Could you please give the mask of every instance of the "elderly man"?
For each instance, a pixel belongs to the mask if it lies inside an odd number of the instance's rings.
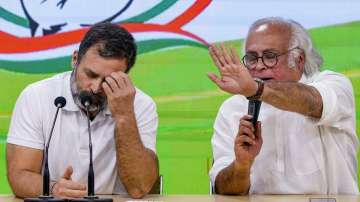
[[[309,35],[301,25],[291,20],[285,20],[281,18],[267,18],[256,21],[250,28],[245,43],[245,55],[241,62],[234,49],[228,51],[223,45],[219,48],[212,45],[209,50],[213,60],[220,72],[220,78],[211,72],[207,75],[221,89],[234,95],[223,103],[216,118],[212,142],[214,162],[210,175],[216,192],[222,194],[358,194],[357,175],[357,164],[356,155],[358,140],[355,131],[355,111],[353,91],[351,83],[344,75],[330,71],[319,72],[322,62],[322,58],[314,49]],[[253,126],[249,120],[253,117],[247,115],[248,100],[259,100],[263,102],[259,117],[260,122]]]
[[[129,32],[122,28],[109,23],[101,23],[93,26],[86,34],[80,44],[79,50],[74,52],[72,60],[73,71],[62,73],[30,85],[21,93],[14,108],[7,141],[7,163],[8,179],[14,193],[17,197],[34,197],[42,194],[42,180],[41,173],[42,169],[44,145],[48,140],[56,108],[53,103],[56,96],[64,96],[68,102],[59,115],[50,144],[49,155],[49,166],[51,177],[51,191],[54,196],[64,198],[73,198],[82,197],[87,194],[86,188],[89,164],[89,144],[85,109],[80,100],[80,94],[87,91],[91,96],[90,114],[92,137],[95,178],[95,190],[97,194],[129,193],[133,198],[139,198],[148,193],[158,176],[158,160],[155,152],[156,134],[158,121],[155,103],[152,99],[133,85],[127,73],[135,63],[136,55],[136,45],[134,39]]]

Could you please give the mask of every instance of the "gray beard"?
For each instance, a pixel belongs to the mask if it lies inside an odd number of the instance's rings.
[[[80,95],[81,91],[78,86],[76,82],[76,68],[72,71],[70,81],[71,93],[73,97],[75,104],[81,109],[85,111],[86,111],[86,107],[82,105],[80,98]],[[89,112],[95,113],[93,112],[98,112],[105,109],[107,105],[107,101],[106,97],[95,94],[91,92],[90,91],[92,103],[89,107]]]

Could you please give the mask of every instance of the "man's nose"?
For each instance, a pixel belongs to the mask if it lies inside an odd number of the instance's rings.
[[[262,59],[260,58],[259,58],[257,63],[255,67],[255,70],[259,71],[267,69],[267,68],[264,63]]]
[[[103,80],[99,78],[99,79],[94,80],[92,83],[91,89],[94,94],[98,94],[102,92],[102,84]]]

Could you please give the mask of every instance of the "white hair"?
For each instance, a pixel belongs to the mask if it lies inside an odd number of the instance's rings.
[[[323,63],[323,59],[321,55],[314,49],[310,36],[304,27],[297,22],[296,21],[284,19],[280,17],[270,17],[268,18],[264,18],[258,20],[252,24],[249,30],[248,35],[256,28],[264,24],[278,24],[286,26],[290,29],[291,33],[291,37],[289,43],[289,49],[296,48],[294,47],[299,47],[302,50],[297,49],[290,52],[288,58],[289,66],[293,68],[295,67],[295,59],[301,54],[301,50],[303,51],[305,56],[305,60],[304,71],[305,75],[309,76],[317,72],[319,72],[321,67]],[[243,44],[243,52],[245,55],[246,38]]]

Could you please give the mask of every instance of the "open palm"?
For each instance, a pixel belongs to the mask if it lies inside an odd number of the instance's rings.
[[[216,47],[214,44],[209,47],[209,52],[216,66],[220,73],[220,79],[216,74],[212,73],[208,73],[208,77],[222,90],[232,94],[241,94],[248,97],[254,95],[257,89],[257,85],[251,76],[248,70],[244,67],[234,49],[233,47],[230,52],[225,48],[224,44],[221,44],[221,48]]]

